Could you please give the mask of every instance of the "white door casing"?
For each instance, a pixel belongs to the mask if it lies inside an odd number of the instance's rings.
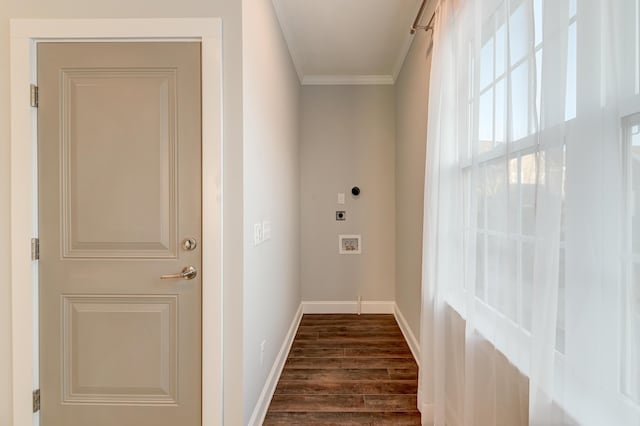
[[[202,423],[207,426],[222,424],[222,221],[221,183],[222,169],[222,89],[221,20],[217,18],[182,19],[37,20],[11,20],[11,258],[13,387],[13,426],[37,425],[38,417],[33,415],[31,393],[38,383],[37,358],[37,266],[30,258],[30,238],[37,235],[37,158],[36,109],[29,107],[29,84],[35,83],[36,69],[35,44],[50,41],[196,41],[202,44],[202,163],[203,205],[202,278],[203,316],[202,357],[203,361],[202,382]]]

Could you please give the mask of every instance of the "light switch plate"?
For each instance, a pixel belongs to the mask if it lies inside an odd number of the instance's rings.
[[[254,224],[254,246],[256,246],[260,244],[263,240],[263,234],[262,223],[258,223]]]
[[[271,237],[271,224],[269,220],[266,220],[262,222],[262,233],[263,241],[268,241]]]
[[[340,204],[345,204],[345,194],[343,193],[338,193],[337,198],[337,203]]]

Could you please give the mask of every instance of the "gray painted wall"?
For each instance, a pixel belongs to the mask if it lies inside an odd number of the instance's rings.
[[[354,301],[360,294],[364,300],[394,300],[395,260],[395,171],[395,132],[394,91],[392,86],[304,86],[302,90],[301,109],[301,151],[300,156],[301,178],[301,265],[302,299],[308,301]],[[362,234],[362,255],[338,255],[338,234]],[[336,222],[335,210],[347,210],[346,222]],[[350,189],[357,185],[363,191],[357,200],[351,196]],[[337,205],[338,192],[345,193],[346,205]]]
[[[249,420],[285,337],[300,304],[299,207],[299,109],[300,84],[270,0],[243,0],[243,72],[244,158],[244,282],[243,374],[244,424]],[[256,247],[253,240],[253,225],[264,220],[271,221],[271,238]],[[264,360],[260,363],[261,341],[265,341]]]
[[[223,145],[225,166],[224,171],[224,285],[225,324],[224,367],[226,379],[224,396],[225,414],[225,424],[242,424],[242,339],[237,337],[242,334],[242,252],[243,248],[242,185],[243,173],[242,140],[242,29],[241,2],[229,0],[159,0],[152,2],[148,0],[84,0],[1,0],[0,5],[0,242],[0,345],[0,424],[10,425],[11,411],[10,358],[11,342],[9,331],[11,324],[9,250],[10,226],[10,201],[9,197],[10,173],[9,150],[9,18],[143,18],[166,17],[223,17],[224,83],[224,128]]]
[[[428,101],[428,87],[431,59],[431,32],[418,31],[415,36],[395,85],[396,97],[396,186],[396,266],[395,287],[396,303],[416,338],[420,336],[421,290],[422,268],[422,232]],[[425,16],[431,16],[431,10],[427,10]]]

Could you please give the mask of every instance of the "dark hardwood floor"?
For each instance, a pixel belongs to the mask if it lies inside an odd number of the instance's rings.
[[[304,314],[263,425],[420,425],[420,415],[416,408],[417,378],[417,366],[393,315]]]

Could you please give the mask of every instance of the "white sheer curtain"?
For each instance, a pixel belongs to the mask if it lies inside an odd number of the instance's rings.
[[[640,425],[640,0],[439,0],[436,11],[429,105],[424,218],[423,289],[419,402],[425,425]]]

